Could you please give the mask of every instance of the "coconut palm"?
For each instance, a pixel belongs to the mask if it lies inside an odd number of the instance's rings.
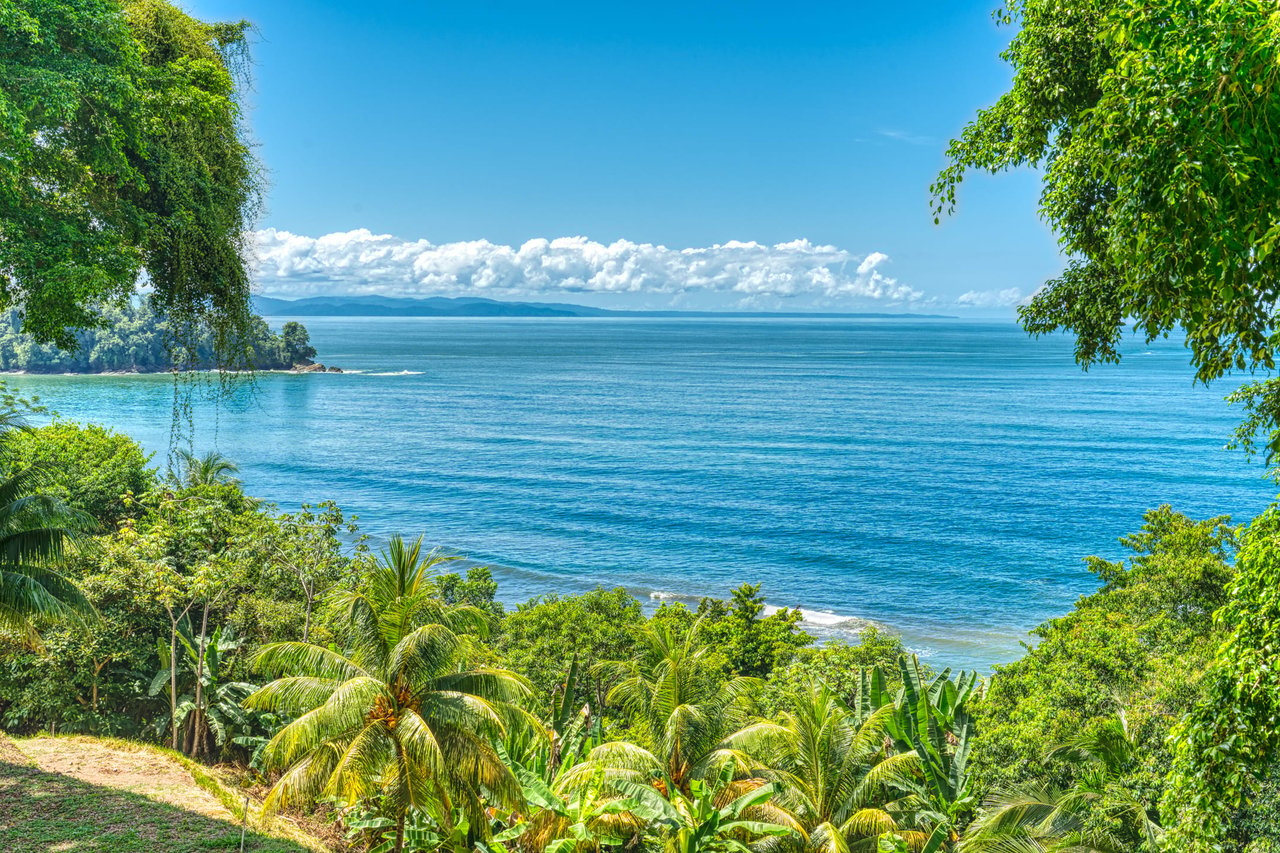
[[[178,449],[179,470],[178,475],[179,482],[184,486],[192,487],[219,484],[238,485],[239,481],[233,476],[239,472],[238,466],[227,457],[216,451],[209,451],[201,457],[186,449]]]
[[[730,738],[749,720],[743,699],[760,684],[755,678],[737,677],[721,682],[709,674],[711,649],[699,642],[699,622],[680,634],[667,625],[651,621],[644,626],[645,654],[637,661],[599,664],[617,680],[607,699],[629,713],[645,737],[647,747],[625,742],[604,743],[591,750],[585,762],[568,774],[567,784],[590,777],[596,768],[606,768],[608,779],[627,778],[637,781],[657,779],[663,786],[689,794],[693,780],[715,780],[725,766],[732,766],[738,776],[749,774],[757,765],[740,741],[731,744]],[[731,800],[745,791],[726,791]]]
[[[396,827],[395,851],[403,850],[405,822],[411,808],[424,811],[443,827],[451,830],[457,809],[471,816],[470,825],[482,833],[487,827],[480,799],[514,808],[522,804],[521,787],[491,744],[511,721],[524,719],[515,704],[531,694],[526,681],[510,671],[466,668],[474,648],[464,629],[484,634],[488,617],[476,608],[448,606],[429,596],[435,555],[421,559],[421,540],[408,547],[398,536],[370,568],[359,588],[335,596],[347,649],[344,653],[310,643],[278,643],[264,647],[254,661],[261,670],[281,676],[249,697],[245,706],[295,717],[264,748],[264,765],[286,771],[265,799],[268,811],[329,796],[349,804],[379,796]]]
[[[1148,806],[1117,782],[1120,776],[1132,763],[1138,753],[1128,731],[1124,713],[1046,752],[1046,759],[1061,758],[1069,761],[1077,773],[1075,781],[1068,789],[1030,784],[996,790],[990,794],[960,847],[962,853],[996,853],[1000,851],[1071,851],[1081,853],[1118,853],[1137,850],[1160,851],[1163,831],[1152,817]],[[1103,821],[1089,819],[1103,812],[1108,819]]]
[[[92,615],[93,609],[78,587],[55,570],[67,548],[92,526],[92,519],[41,491],[48,485],[48,471],[34,465],[17,470],[8,470],[0,479],[0,628],[18,631],[34,639],[37,622]],[[28,428],[15,412],[0,412],[0,442],[8,432]]]
[[[815,853],[842,853],[863,848],[874,850],[878,834],[893,830],[911,842],[924,842],[917,832],[899,826],[895,814],[901,794],[894,783],[913,780],[920,774],[916,752],[894,753],[886,742],[886,729],[897,710],[893,703],[855,710],[821,680],[804,681],[778,723],[760,722],[729,739],[731,744],[740,742],[755,744],[756,756],[771,768],[764,775],[780,784],[781,792],[772,804],[786,809],[803,833],[785,841],[789,847],[802,840],[804,848]]]

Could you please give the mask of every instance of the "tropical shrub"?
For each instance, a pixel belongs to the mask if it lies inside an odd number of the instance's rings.
[[[27,431],[17,431],[5,440],[6,459],[15,470],[35,465],[47,473],[44,492],[63,501],[66,505],[91,516],[103,529],[108,530],[127,518],[137,518],[143,511],[136,499],[151,490],[157,483],[156,469],[150,465],[152,457],[132,438],[94,424],[83,425],[56,419],[52,424]]]

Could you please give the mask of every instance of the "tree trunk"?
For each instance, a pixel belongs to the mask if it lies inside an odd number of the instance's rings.
[[[194,756],[197,750],[203,751],[204,740],[202,736],[203,722],[203,673],[206,649],[207,620],[209,607],[207,600],[203,606],[197,665],[195,689],[195,717],[192,728],[192,750],[189,754]]]
[[[94,658],[94,671],[91,695],[91,710],[96,713],[98,708],[99,688],[99,677],[102,670],[110,660],[109,658],[100,662]]]
[[[302,642],[309,643],[309,631],[314,597],[313,590],[304,583],[304,590],[306,605],[304,627]]]
[[[170,609],[171,628],[170,663],[170,693],[171,715],[171,746],[175,751],[179,750],[179,734],[176,719],[176,708],[177,656],[176,657],[178,619],[174,618]]]
[[[395,853],[402,853],[404,845],[406,811],[402,811],[399,816],[397,823],[396,839],[394,849]]]

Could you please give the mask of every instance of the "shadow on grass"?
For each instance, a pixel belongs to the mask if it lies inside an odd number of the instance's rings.
[[[124,791],[87,783],[75,778],[0,759],[0,850],[10,853],[44,853],[48,851],[123,853],[187,853],[210,850],[239,851],[241,826]],[[257,853],[308,853],[305,847],[250,830],[245,837],[245,850]]]

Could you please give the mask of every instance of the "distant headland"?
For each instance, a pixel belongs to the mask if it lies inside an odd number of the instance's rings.
[[[254,296],[255,311],[264,316],[277,317],[328,316],[449,317],[731,317],[933,319],[956,319],[949,315],[900,313],[796,312],[751,312],[654,310],[613,310],[563,303],[501,301],[476,297],[426,297],[420,298],[363,295],[359,296],[317,296],[290,300],[263,296]]]

